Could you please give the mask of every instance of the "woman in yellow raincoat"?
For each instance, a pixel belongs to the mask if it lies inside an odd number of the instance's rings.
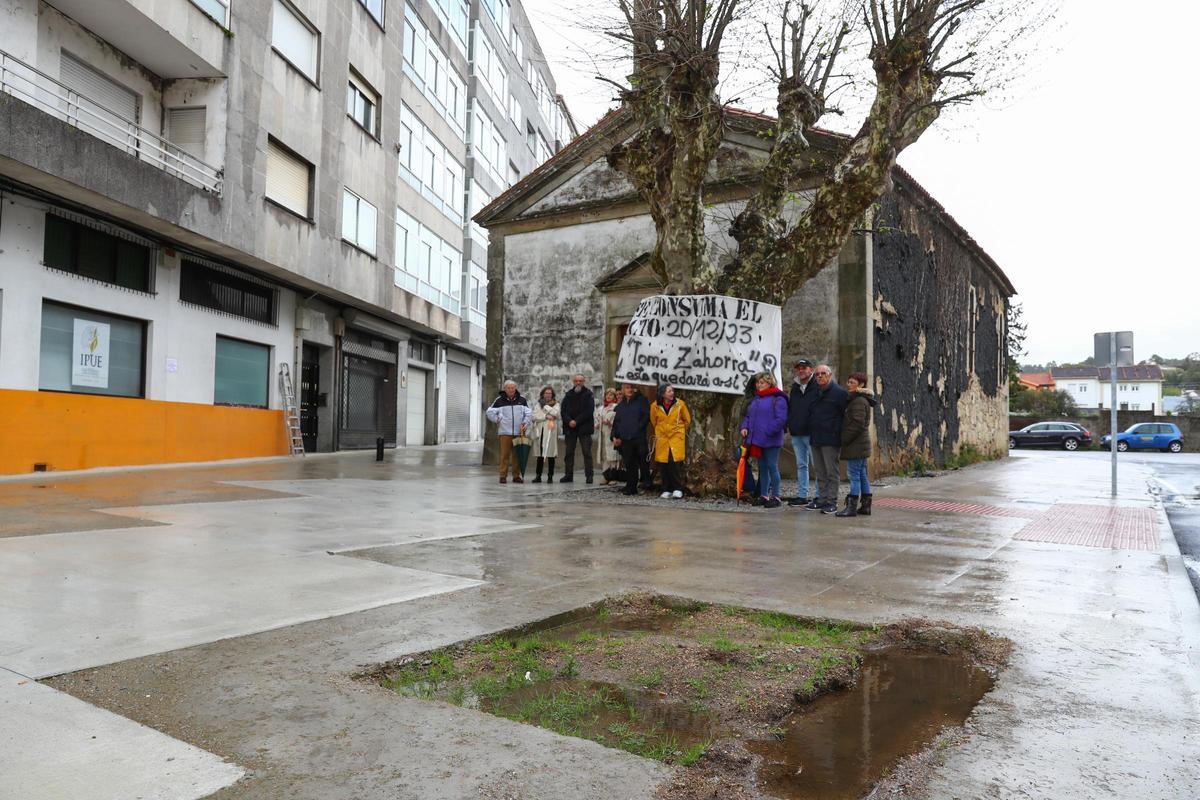
[[[656,401],[651,408],[651,424],[655,437],[654,458],[663,477],[662,499],[683,497],[683,486],[680,473],[680,466],[685,460],[685,443],[687,430],[693,420],[685,403],[675,397],[674,387],[667,384],[659,387]]]

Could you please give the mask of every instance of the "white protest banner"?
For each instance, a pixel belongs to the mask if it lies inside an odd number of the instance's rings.
[[[109,388],[109,361],[110,325],[84,319],[74,318],[72,385],[99,388]]]
[[[655,295],[641,301],[625,336],[614,372],[615,381],[642,384],[670,383],[678,387],[741,395],[751,375],[768,370],[780,378],[781,310],[779,306],[719,295]]]

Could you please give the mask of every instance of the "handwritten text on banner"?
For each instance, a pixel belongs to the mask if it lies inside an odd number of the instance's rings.
[[[657,295],[642,299],[626,333],[616,365],[615,380],[639,384],[670,383],[678,387],[721,393],[741,394],[752,375],[766,370],[780,377],[781,310],[778,306],[719,295],[697,295],[677,296]]]

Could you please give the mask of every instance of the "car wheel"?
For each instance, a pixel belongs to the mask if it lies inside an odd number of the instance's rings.
[[[1015,449],[1019,446],[1015,439],[1010,437],[1008,441],[1008,446],[1010,450]]]
[[[1125,452],[1129,450],[1129,444],[1125,441],[1121,441],[1117,443],[1117,450],[1120,452]]]
[[[1182,442],[1178,441],[1174,441],[1169,444],[1168,448],[1169,452],[1174,453],[1180,453],[1183,448]]]
[[[1064,440],[1063,444],[1063,448],[1068,451],[1074,451],[1078,449],[1079,444],[1077,439],[1068,437]]]

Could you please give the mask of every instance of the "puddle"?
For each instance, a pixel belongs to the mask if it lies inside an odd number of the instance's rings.
[[[747,742],[748,748],[764,757],[759,776],[762,787],[773,796],[790,800],[861,798],[892,764],[929,746],[943,728],[963,724],[979,700],[993,687],[990,675],[962,657],[897,650],[867,653],[858,683],[853,687],[819,699],[787,719],[782,740]]]
[[[775,798],[861,798],[899,760],[925,750],[945,727],[961,725],[993,683],[988,670],[1005,663],[1008,643],[977,630],[906,622],[868,629],[834,621],[803,619],[772,611],[709,605],[660,596],[630,595],[580,608],[501,633],[422,654],[366,675],[406,697],[447,702],[576,737],[684,768],[679,779],[659,795],[665,799],[735,796],[751,783]],[[811,696],[838,689],[808,704],[797,704],[797,695]],[[739,757],[721,757],[720,751],[734,744]],[[761,758],[746,760],[743,745]],[[769,729],[780,738],[761,739]]]

